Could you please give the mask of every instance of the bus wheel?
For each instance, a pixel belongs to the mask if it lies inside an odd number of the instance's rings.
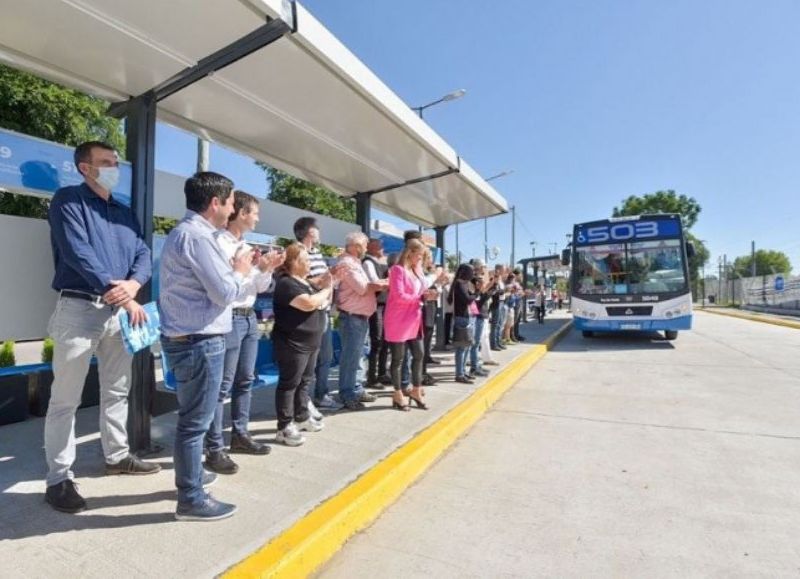
[[[665,332],[665,336],[666,340],[674,340],[676,339],[678,335],[678,331],[674,330],[666,330]]]
[[[594,336],[594,331],[584,330],[582,332],[582,336],[585,338],[590,338]]]

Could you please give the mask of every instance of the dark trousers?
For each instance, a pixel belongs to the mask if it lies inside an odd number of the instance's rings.
[[[515,314],[513,330],[513,335],[516,339],[520,339],[520,334],[519,330],[522,316],[523,306],[521,299],[515,306]]]
[[[545,307],[546,306],[542,305],[540,306],[536,306],[536,312],[538,323],[543,324],[544,322],[545,311]]]
[[[318,350],[307,352],[302,352],[293,348],[284,340],[273,333],[275,358],[279,371],[279,379],[276,391],[276,409],[278,420],[278,429],[282,430],[292,422],[303,422],[308,420],[309,385],[315,381],[315,372]]]
[[[392,382],[395,390],[401,390],[402,386],[402,368],[406,350],[410,350],[412,359],[411,366],[411,386],[420,386],[422,382],[424,350],[422,338],[418,338],[405,342],[395,342],[389,343],[391,354],[391,372]]]
[[[429,359],[431,359],[432,342],[434,331],[434,327],[423,327],[423,348],[424,352],[423,361],[423,374],[427,374],[427,364]]]
[[[379,304],[374,314],[370,317],[369,322],[370,351],[368,359],[368,376],[367,383],[372,384],[377,382],[379,377],[387,374],[388,354],[389,348],[387,343],[383,338],[383,322],[385,307],[383,304]]]
[[[450,345],[452,342],[452,335],[453,313],[451,312],[445,314],[444,328],[445,330],[445,345]]]

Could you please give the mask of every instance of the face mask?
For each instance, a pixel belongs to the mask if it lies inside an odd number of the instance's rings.
[[[110,192],[116,187],[119,181],[119,167],[100,167],[98,170],[98,177],[95,179],[98,184],[106,190]]]

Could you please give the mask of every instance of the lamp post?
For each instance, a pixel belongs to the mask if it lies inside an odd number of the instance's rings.
[[[449,93],[438,99],[427,104],[417,107],[410,107],[417,112],[420,118],[423,118],[423,111],[428,108],[444,102],[449,102],[463,97],[466,93],[466,89],[459,89]]]
[[[485,262],[487,266],[489,259],[488,254],[488,217],[484,217],[484,244]],[[487,182],[507,176],[515,172],[511,169],[509,170],[505,170],[499,173],[484,179]],[[512,256],[514,253],[515,245],[512,233]],[[512,218],[515,218],[515,210],[512,205]],[[515,231],[512,226],[512,232]]]

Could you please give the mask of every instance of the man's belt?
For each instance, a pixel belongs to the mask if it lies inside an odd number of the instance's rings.
[[[233,308],[232,311],[233,315],[245,317],[249,317],[254,311],[254,307],[244,307],[240,308]]]
[[[364,320],[368,320],[370,316],[359,314],[352,313],[347,311],[340,308],[338,308],[339,313],[342,314],[347,314],[345,315],[356,317]]]
[[[218,337],[222,337],[222,334],[187,334],[189,335],[172,336],[168,336],[162,335],[162,339],[170,342],[181,343],[186,343],[193,344],[205,340]]]
[[[60,295],[64,297],[79,299],[91,302],[100,305],[108,305],[103,301],[102,296],[97,295],[85,292],[72,290],[61,290]]]

